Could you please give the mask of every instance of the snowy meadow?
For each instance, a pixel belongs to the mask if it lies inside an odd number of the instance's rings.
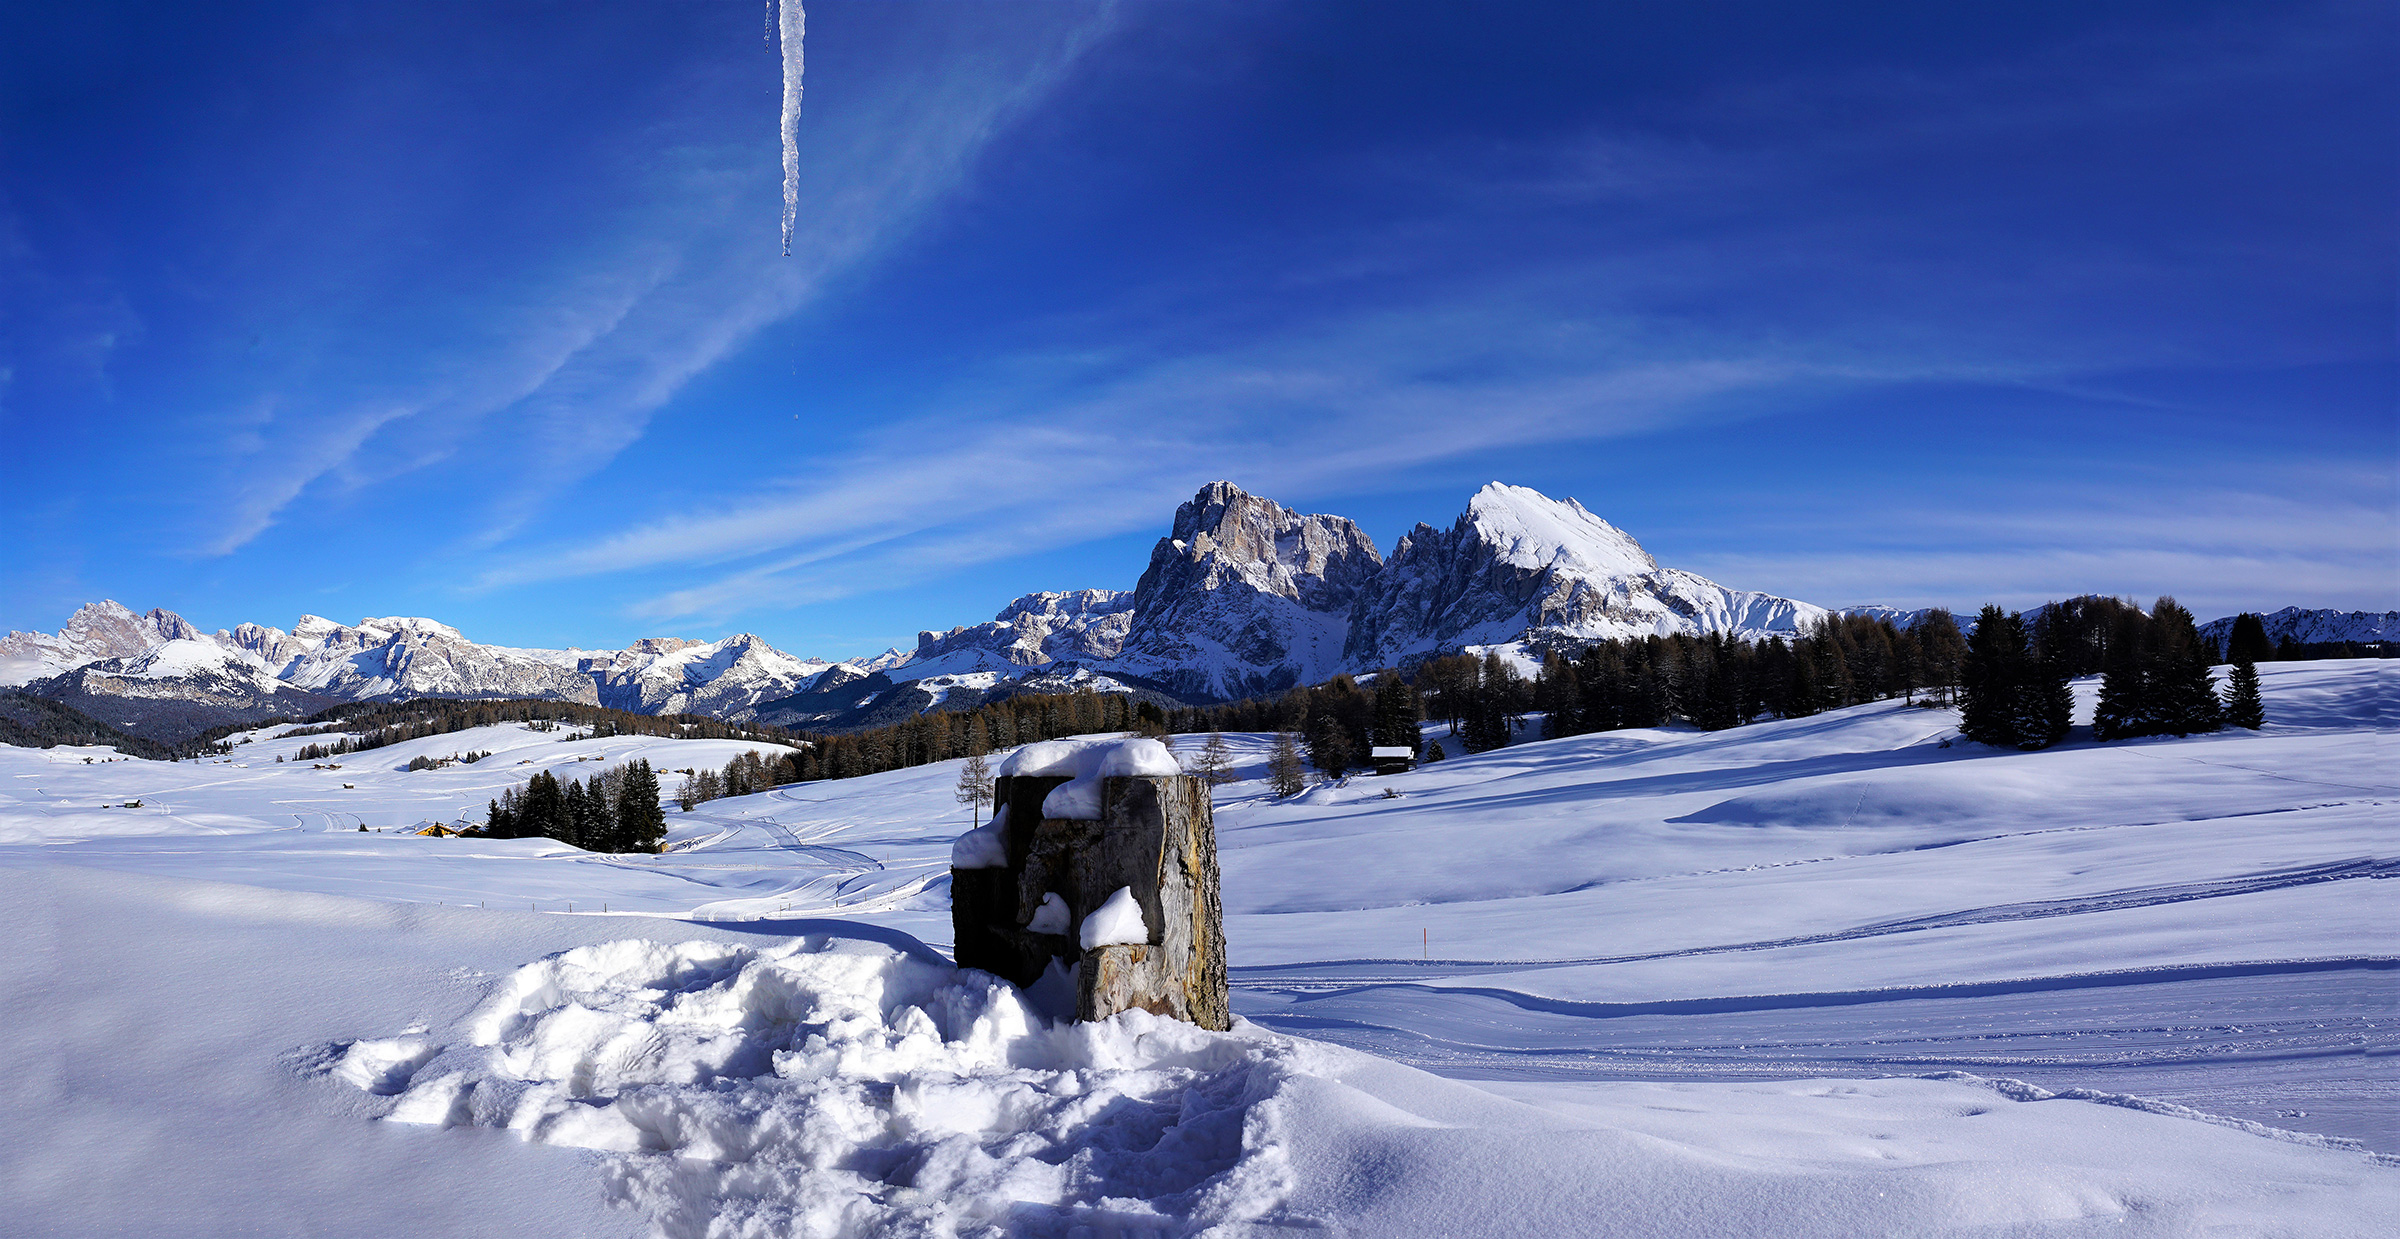
[[[1268,736],[1231,736],[1244,780],[1218,789],[1217,824],[1238,1028],[1218,1035],[1134,1012],[1097,1026],[1057,1022],[1040,997],[949,964],[948,849],[969,824],[953,762],[670,809],[663,855],[594,855],[548,841],[416,836],[419,824],[463,819],[538,768],[562,778],[641,758],[663,771],[716,766],[754,745],[477,728],[311,764],[281,727],[250,733],[230,757],[160,764],[100,750],[0,748],[0,851],[9,1025],[32,1063],[6,1076],[0,1177],[12,1234],[946,1235],[950,1234],[2383,1235],[2400,1225],[2400,1021],[2390,663],[2337,661],[2265,665],[2265,729],[2005,752],[1957,739],[1955,712],[1886,702],[1725,731],[1631,730],[1539,741],[1272,799],[1260,783]],[[409,770],[411,759],[489,750],[479,762]],[[2095,685],[2078,682],[2078,724],[2088,725]]]

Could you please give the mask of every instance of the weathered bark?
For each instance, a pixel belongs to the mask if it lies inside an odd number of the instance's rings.
[[[1078,963],[1078,1019],[1099,1019],[1136,1007],[1222,1031],[1231,1025],[1211,804],[1205,783],[1190,776],[1113,777],[1104,781],[1100,820],[1042,819],[1041,801],[1063,778],[1003,778],[995,794],[1008,808],[1007,869],[953,871],[952,897],[956,953],[961,966],[983,968],[1023,986],[1037,981],[1054,958]],[[1077,932],[1082,922],[1120,888],[1129,888],[1142,911],[1148,942],[1080,950]],[[1036,934],[1026,927],[1047,894],[1057,894],[1070,910],[1068,934]]]

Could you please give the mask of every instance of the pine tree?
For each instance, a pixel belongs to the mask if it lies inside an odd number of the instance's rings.
[[[2245,658],[2234,663],[2227,687],[2224,720],[2228,725],[2253,730],[2261,728],[2265,720],[2258,673],[2254,662]]]
[[[566,827],[563,794],[556,778],[547,770],[538,771],[528,780],[525,793],[520,802],[516,825],[516,837],[540,837],[561,838]]]
[[[2017,743],[2019,722],[2025,713],[2022,699],[2028,653],[2025,629],[2020,617],[1995,605],[1986,605],[1981,612],[1961,670],[1961,734],[1972,741],[2010,747]]]
[[[1785,717],[1795,718],[1808,716],[1817,713],[1820,687],[1812,655],[1803,647],[1795,651],[1790,664],[1791,672],[1786,696],[1787,704]]]
[[[982,753],[973,753],[963,762],[954,795],[958,801],[971,807],[971,823],[980,826],[980,808],[992,798],[996,782]]]
[[[2181,736],[2218,730],[2223,726],[2223,711],[2212,679],[2213,649],[2199,638],[2191,615],[2171,597],[2161,597],[2151,613],[2152,635],[2146,678],[2151,690],[2150,717],[2156,731]]]
[[[2272,660],[2275,656],[2275,645],[2268,637],[2261,616],[2247,612],[2237,615],[2229,633],[2224,653],[2227,662],[2236,663]]]
[[[1343,730],[1335,720],[1329,716],[1320,719],[1307,738],[1307,749],[1310,762],[1330,778],[1338,780],[1346,774],[1356,760],[1356,754]]]
[[[2102,666],[2103,679],[2094,716],[2094,735],[2104,741],[2152,734],[2150,695],[2147,673],[2148,616],[2129,606],[2116,614],[2108,631]]]
[[[552,837],[573,846],[596,850],[591,834],[592,821],[585,786],[580,780],[569,780],[562,790],[563,812],[561,816],[561,829]]]
[[[2018,696],[2018,713],[2015,724],[2017,747],[2030,750],[2045,748],[2066,738],[2072,726],[2073,698],[2068,665],[2063,659],[2035,659],[2025,668],[2026,680]]]
[[[657,852],[667,831],[660,801],[660,789],[656,774],[647,760],[637,760],[626,767],[616,799],[613,830],[609,850],[620,852]]]
[[[1288,732],[1277,732],[1267,767],[1269,787],[1275,796],[1284,797],[1296,794],[1305,788],[1305,770],[1293,735]]]

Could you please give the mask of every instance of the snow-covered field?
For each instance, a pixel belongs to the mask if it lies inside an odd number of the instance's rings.
[[[1320,1230],[1364,1235],[2387,1234],[2400,1227],[2400,998],[2390,664],[2359,661],[2266,666],[2267,730],[2015,753],[1952,742],[1955,715],[1890,703],[1719,733],[1636,731],[1535,743],[1270,802],[1255,780],[1264,737],[1233,737],[1253,780],[1221,789],[1218,820],[1239,1031],[1217,1036],[1132,1014],[1104,1027],[1053,1026],[1013,990],[947,966],[947,846],[968,824],[951,763],[672,810],[667,855],[603,858],[546,842],[418,838],[401,830],[462,815],[542,766],[567,779],[639,755],[663,770],[719,764],[752,745],[481,729],[338,758],[338,772],[273,761],[310,741],[262,732],[229,760],[161,765],[90,750],[0,748],[0,873],[9,1031],[31,1061],[0,1077],[0,1234],[1119,1234]],[[480,749],[482,762],[409,773],[408,759]]]

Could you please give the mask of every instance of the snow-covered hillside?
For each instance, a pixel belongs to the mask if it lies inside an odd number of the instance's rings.
[[[564,1234],[1181,1233],[1212,1220],[1232,1233],[1842,1235],[1866,1234],[2384,1234],[2400,1221],[2393,987],[2389,665],[2368,661],[2267,665],[2265,731],[2004,752],[1954,740],[1954,715],[1888,703],[1721,732],[1631,731],[1532,743],[1272,802],[1253,780],[1222,789],[1217,812],[1239,1031],[1217,1037],[1131,1015],[1100,1028],[1055,1028],[1032,1000],[944,965],[946,852],[968,815],[950,796],[956,762],[715,802],[671,818],[673,849],[661,857],[592,856],[553,844],[406,837],[389,829],[466,812],[537,767],[568,777],[638,753],[664,769],[718,763],[748,745],[485,730],[351,755],[337,772],[272,759],[306,741],[262,733],[230,759],[164,765],[75,750],[0,749],[0,911],[20,948],[0,958],[19,1039],[49,1057],[0,1099],[9,1214],[28,1233]],[[409,757],[494,748],[477,764],[407,772]],[[1235,737],[1254,781],[1264,738]]]

